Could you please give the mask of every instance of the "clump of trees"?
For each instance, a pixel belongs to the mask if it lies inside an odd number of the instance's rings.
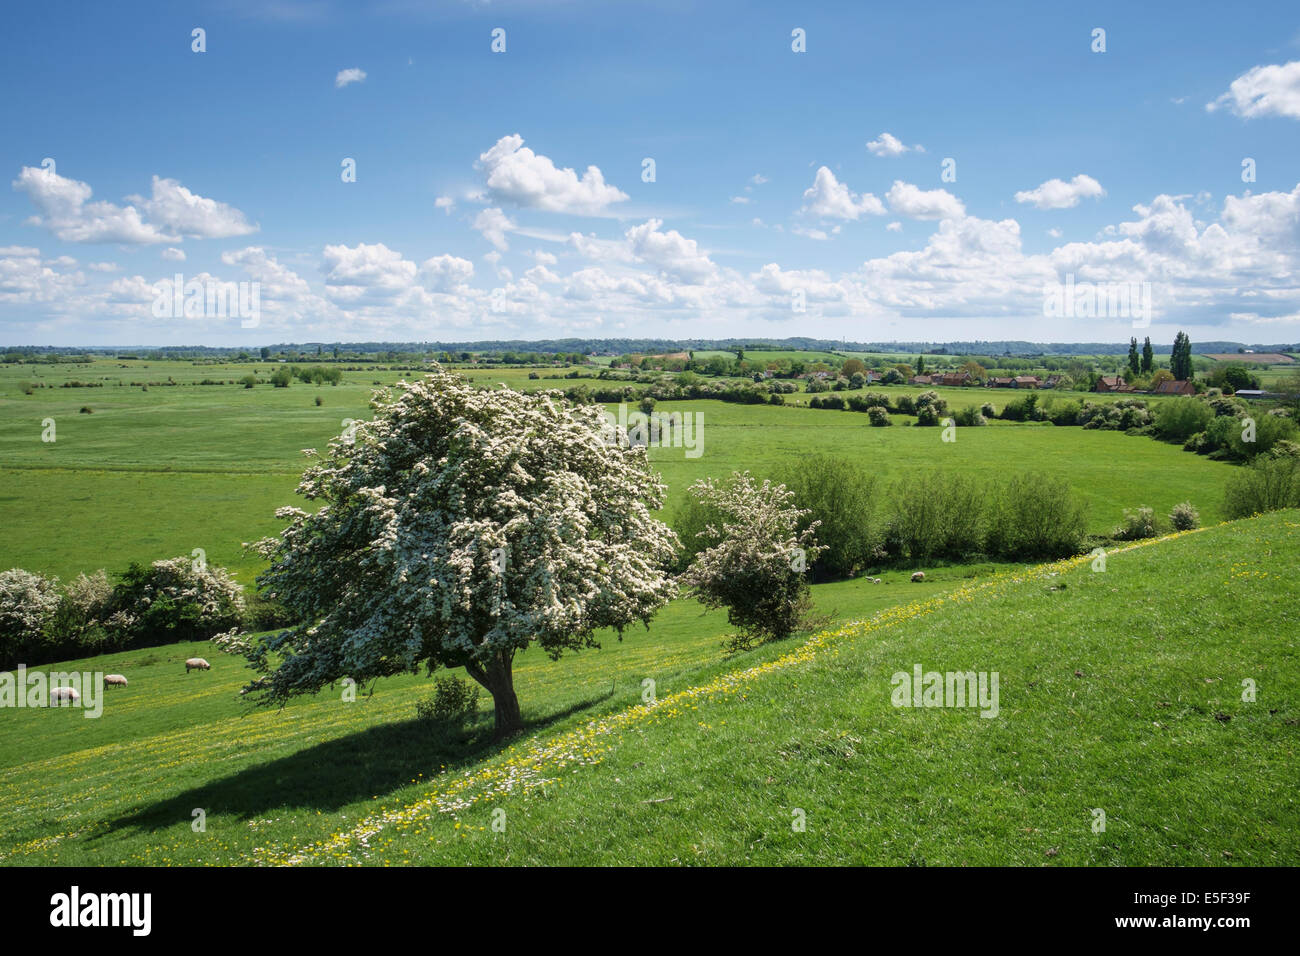
[[[67,658],[126,650],[168,643],[206,639],[244,623],[246,610],[242,589],[225,570],[184,556],[146,564],[134,563],[112,583],[104,570],[78,577],[60,590],[58,579],[19,569],[0,572],[0,666],[7,669],[22,663],[33,666]]]

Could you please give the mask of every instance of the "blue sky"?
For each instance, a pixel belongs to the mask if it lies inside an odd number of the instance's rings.
[[[564,336],[826,336],[855,340],[932,339],[1126,340],[1130,334],[1277,343],[1300,341],[1300,10],[1292,4],[1252,4],[1248,15],[1212,4],[910,5],[640,2],[238,3],[50,4],[10,8],[1,40],[0,163],[12,187],[0,191],[0,342],[7,344],[229,344],[321,340],[544,338]],[[258,282],[256,323],[225,315],[157,315],[158,283],[177,274],[200,284]],[[1148,327],[1126,315],[1044,315],[1045,287],[1068,280],[1102,287],[1149,285],[1154,314]],[[493,29],[505,29],[505,53],[491,51]],[[205,30],[206,52],[192,51],[192,29]],[[356,182],[341,181],[345,158],[356,160]],[[1093,29],[1105,29],[1105,52],[1093,52]],[[792,50],[794,29],[805,31],[806,52]],[[1242,182],[1244,159],[1254,159],[1255,181]],[[654,182],[643,181],[644,159],[655,160]]]

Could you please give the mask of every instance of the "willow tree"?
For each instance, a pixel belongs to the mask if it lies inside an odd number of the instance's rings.
[[[313,514],[295,507],[276,511],[288,527],[253,546],[271,561],[257,582],[303,623],[240,648],[260,675],[245,690],[258,703],[280,703],[349,676],[358,682],[421,668],[461,667],[493,696],[498,740],[523,728],[511,670],[515,653],[534,643],[555,659],[565,650],[597,646],[596,631],[647,621],[676,591],[666,571],[679,544],[673,532],[651,514],[663,505],[664,484],[647,463],[644,448],[632,447],[598,406],[571,405],[560,394],[478,389],[439,368],[432,375],[376,396],[373,417],[338,438],[305,471],[297,491],[320,506]]]

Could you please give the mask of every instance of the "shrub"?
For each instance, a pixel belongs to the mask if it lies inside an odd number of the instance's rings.
[[[916,403],[912,395],[899,395],[894,403],[895,410],[900,414],[913,415],[916,411]]]
[[[225,570],[183,556],[146,565],[133,562],[121,576],[112,596],[112,614],[107,623],[110,629],[122,631],[125,644],[134,647],[207,639],[239,624],[245,611],[242,589]]]
[[[462,726],[477,713],[479,694],[478,687],[463,679],[453,676],[437,677],[433,694],[418,701],[416,707],[417,718],[427,722],[456,727]]]
[[[1200,524],[1199,514],[1190,502],[1184,502],[1175,506],[1169,516],[1172,527],[1176,531],[1187,531],[1197,529]]]
[[[1038,398],[1037,394],[1031,392],[1021,397],[1010,399],[1004,406],[1000,416],[1003,420],[1016,421],[1026,421],[1039,420],[1039,411],[1037,406]]]
[[[1082,404],[1075,400],[1055,400],[1043,403],[1043,408],[1046,419],[1057,426],[1075,426],[1079,424],[1079,417],[1082,411]]]
[[[1086,508],[1065,479],[1033,473],[1014,476],[1001,487],[992,489],[987,496],[989,514],[986,550],[989,554],[1013,560],[1048,559],[1071,556],[1082,551],[1086,530]]]
[[[980,410],[983,417],[990,419],[997,417],[997,413],[993,404],[987,402],[982,404]]]
[[[1156,519],[1153,508],[1141,506],[1132,511],[1126,509],[1124,513],[1124,520],[1112,531],[1112,537],[1121,540],[1131,541],[1151,538],[1157,535]]]
[[[709,544],[681,577],[681,583],[693,589],[698,600],[708,608],[727,607],[729,623],[740,631],[732,646],[745,647],[762,640],[785,638],[807,622],[811,607],[808,584],[802,568],[815,562],[823,549],[815,540],[815,524],[803,528],[807,514],[796,507],[789,489],[765,480],[760,486],[747,471],[734,473],[726,479],[707,478],[692,485],[689,493],[720,511],[721,521],[706,528],[702,536]]]
[[[1185,442],[1194,435],[1203,431],[1215,414],[1208,403],[1198,398],[1183,396],[1163,402],[1155,410],[1155,430],[1157,435],[1164,440],[1174,442]]]
[[[257,384],[257,380],[256,376],[252,374],[248,374],[239,380],[239,383],[243,385],[245,389],[252,389]]]
[[[876,548],[880,522],[875,499],[876,479],[866,467],[850,459],[815,454],[783,469],[778,476],[794,496],[794,503],[806,512],[799,526],[801,533],[816,524],[816,539],[826,549],[808,566],[817,580],[849,578],[864,570]]]
[[[869,424],[874,427],[889,427],[892,423],[888,410],[879,406],[871,406],[867,408]]]
[[[1234,519],[1289,507],[1300,507],[1300,458],[1288,457],[1270,457],[1258,456],[1249,466],[1241,469],[1230,479],[1226,489],[1224,510],[1227,518]]]
[[[986,420],[979,407],[975,406],[970,406],[954,413],[952,417],[953,421],[956,425],[965,427],[974,426],[982,426],[987,424]]]
[[[7,670],[22,662],[38,663],[42,644],[46,641],[60,603],[57,578],[49,578],[18,568],[0,572],[0,667]]]
[[[323,400],[321,396],[316,396],[314,400],[314,404],[318,407],[323,406]]]
[[[988,490],[967,476],[948,472],[924,472],[895,482],[891,487],[892,515],[886,530],[886,548],[899,557],[915,561],[933,557],[959,558],[980,552],[984,545],[984,499]]]
[[[245,610],[243,616],[243,625],[251,631],[267,631],[289,627],[296,623],[287,609],[272,596],[259,593],[253,593],[245,598]]]
[[[277,388],[286,388],[290,386],[293,376],[291,372],[288,368],[280,368],[273,373],[270,377],[270,381],[273,386]]]
[[[933,405],[922,405],[917,407],[916,412],[917,420],[915,425],[922,426],[936,426],[939,422],[939,413]]]
[[[81,414],[92,414],[93,412],[92,408],[88,406],[83,406],[79,409]]]

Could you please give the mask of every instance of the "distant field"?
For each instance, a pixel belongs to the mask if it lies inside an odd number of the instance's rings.
[[[1268,364],[1293,364],[1296,360],[1291,356],[1281,353],[1207,353],[1203,356],[1216,361],[1229,362],[1257,363]]]
[[[338,387],[295,383],[288,388],[196,384],[203,380],[269,375],[276,366],[257,363],[227,366],[103,361],[88,366],[12,366],[0,368],[0,564],[68,577],[102,567],[120,571],[128,562],[191,554],[197,548],[250,585],[261,560],[244,552],[241,544],[278,531],[275,508],[299,502],[293,490],[305,464],[302,448],[324,449],[348,419],[369,418],[368,402],[376,381],[387,385],[420,373],[370,367],[348,373]],[[796,407],[746,406],[710,401],[662,403],[659,410],[703,413],[704,455],[687,460],[680,449],[655,449],[651,456],[670,486],[667,515],[673,515],[689,484],[697,478],[748,468],[765,475],[815,452],[854,457],[891,480],[912,470],[954,467],[986,478],[1038,470],[1068,478],[1091,507],[1091,529],[1102,534],[1120,520],[1124,509],[1146,504],[1165,512],[1189,497],[1207,520],[1217,520],[1225,482],[1233,467],[1183,452],[1175,447],[1111,432],[1003,423],[959,431],[958,442],[942,443],[939,430],[901,427],[912,419],[895,415],[896,428],[871,429],[864,414],[797,407],[811,396],[785,396]],[[501,382],[517,388],[562,388],[576,383],[567,379],[528,380],[528,368],[468,369],[460,372],[485,387]],[[1021,392],[1000,389],[938,389],[954,409],[990,401],[998,408]],[[68,380],[105,381],[104,388],[59,388]],[[170,380],[182,384],[141,388],[117,382]],[[55,419],[56,442],[41,441],[45,418]],[[923,387],[874,388],[891,395],[920,393]],[[22,383],[51,385],[23,395]],[[564,374],[564,370],[542,370],[538,375]]]

